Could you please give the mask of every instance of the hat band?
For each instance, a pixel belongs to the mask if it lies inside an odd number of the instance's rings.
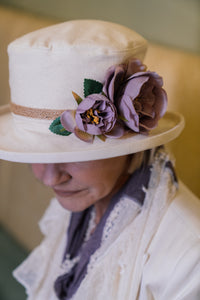
[[[65,110],[58,110],[46,109],[32,108],[19,105],[16,104],[12,102],[11,101],[10,106],[11,112],[15,114],[31,118],[42,119],[52,120],[55,119],[61,115]]]

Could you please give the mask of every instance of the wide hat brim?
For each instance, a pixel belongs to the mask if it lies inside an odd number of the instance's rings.
[[[165,144],[176,138],[180,134],[184,127],[184,117],[178,113],[172,112],[167,112],[162,119],[160,119],[158,126],[146,135],[128,133],[128,134],[119,139],[115,139],[107,138],[105,143],[96,136],[92,144],[81,141],[73,134],[69,136],[62,136],[54,134],[47,129],[52,121],[42,120],[38,128],[38,120],[34,120],[36,127],[30,119],[31,126],[28,125],[27,119],[20,118],[17,122],[9,110],[9,105],[0,108],[0,158],[9,161],[27,163],[56,163],[85,161],[110,158],[130,154],[153,148],[160,145]]]

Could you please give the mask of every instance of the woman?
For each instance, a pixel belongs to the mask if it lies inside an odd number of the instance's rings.
[[[13,274],[27,289],[28,299],[137,299],[141,300],[152,299],[200,299],[200,261],[199,222],[200,206],[195,196],[190,193],[182,183],[178,184],[170,157],[162,145],[177,137],[185,125],[181,115],[170,112],[166,113],[167,97],[162,87],[162,79],[157,73],[148,71],[141,61],[146,51],[146,41],[132,30],[119,25],[106,22],[85,20],[66,22],[31,33],[11,43],[8,50],[9,54],[11,95],[10,113],[6,107],[1,109],[0,124],[1,132],[0,157],[7,160],[31,163],[33,172],[38,179],[54,190],[57,199],[53,199],[40,224],[45,239]]]

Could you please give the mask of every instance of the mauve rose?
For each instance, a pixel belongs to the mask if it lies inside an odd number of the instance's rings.
[[[113,103],[102,94],[91,94],[84,99],[79,105],[76,111],[75,117],[76,123],[78,128],[83,131],[93,135],[99,135],[104,134],[111,131],[115,125],[117,118],[117,113],[116,108]]]
[[[121,86],[125,80],[135,73],[145,71],[146,67],[140,60],[136,59],[132,59],[126,64],[122,64],[115,66],[111,66],[107,71],[105,78],[105,82],[103,86],[103,91],[106,96],[113,102],[115,102],[116,97],[120,90]]]
[[[156,127],[159,119],[163,116],[166,111],[167,105],[167,96],[165,91],[162,87],[163,83],[162,79],[157,73],[153,72],[140,72],[131,76],[123,85],[121,92],[118,96],[117,103],[119,113],[125,120],[125,125],[134,131],[143,133],[151,130]]]
[[[124,119],[125,125],[134,131],[144,133],[156,127],[159,119],[164,115],[167,105],[167,97],[166,93],[162,88],[163,82],[161,77],[157,73],[148,71],[146,72],[141,72],[142,68],[144,71],[145,67],[139,60],[132,59],[127,65],[112,66],[108,71],[103,89],[104,94],[117,106],[119,115]]]

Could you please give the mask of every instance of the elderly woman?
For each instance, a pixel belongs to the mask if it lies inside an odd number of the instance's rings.
[[[149,300],[173,300],[200,299],[200,221],[200,205],[196,198],[181,182],[178,184],[170,157],[162,145],[177,137],[184,126],[183,118],[178,113],[166,112],[167,96],[162,87],[162,79],[157,73],[149,71],[142,62],[146,49],[146,41],[135,32],[123,26],[106,22],[85,20],[67,22],[36,31],[18,39],[9,45],[10,78],[11,94],[10,112],[8,107],[1,108],[0,123],[0,157],[7,160],[30,163],[35,177],[54,190],[55,196],[40,223],[41,229],[45,236],[44,240],[30,255],[24,263],[15,270],[14,275],[26,288],[29,300],[78,299]]]

